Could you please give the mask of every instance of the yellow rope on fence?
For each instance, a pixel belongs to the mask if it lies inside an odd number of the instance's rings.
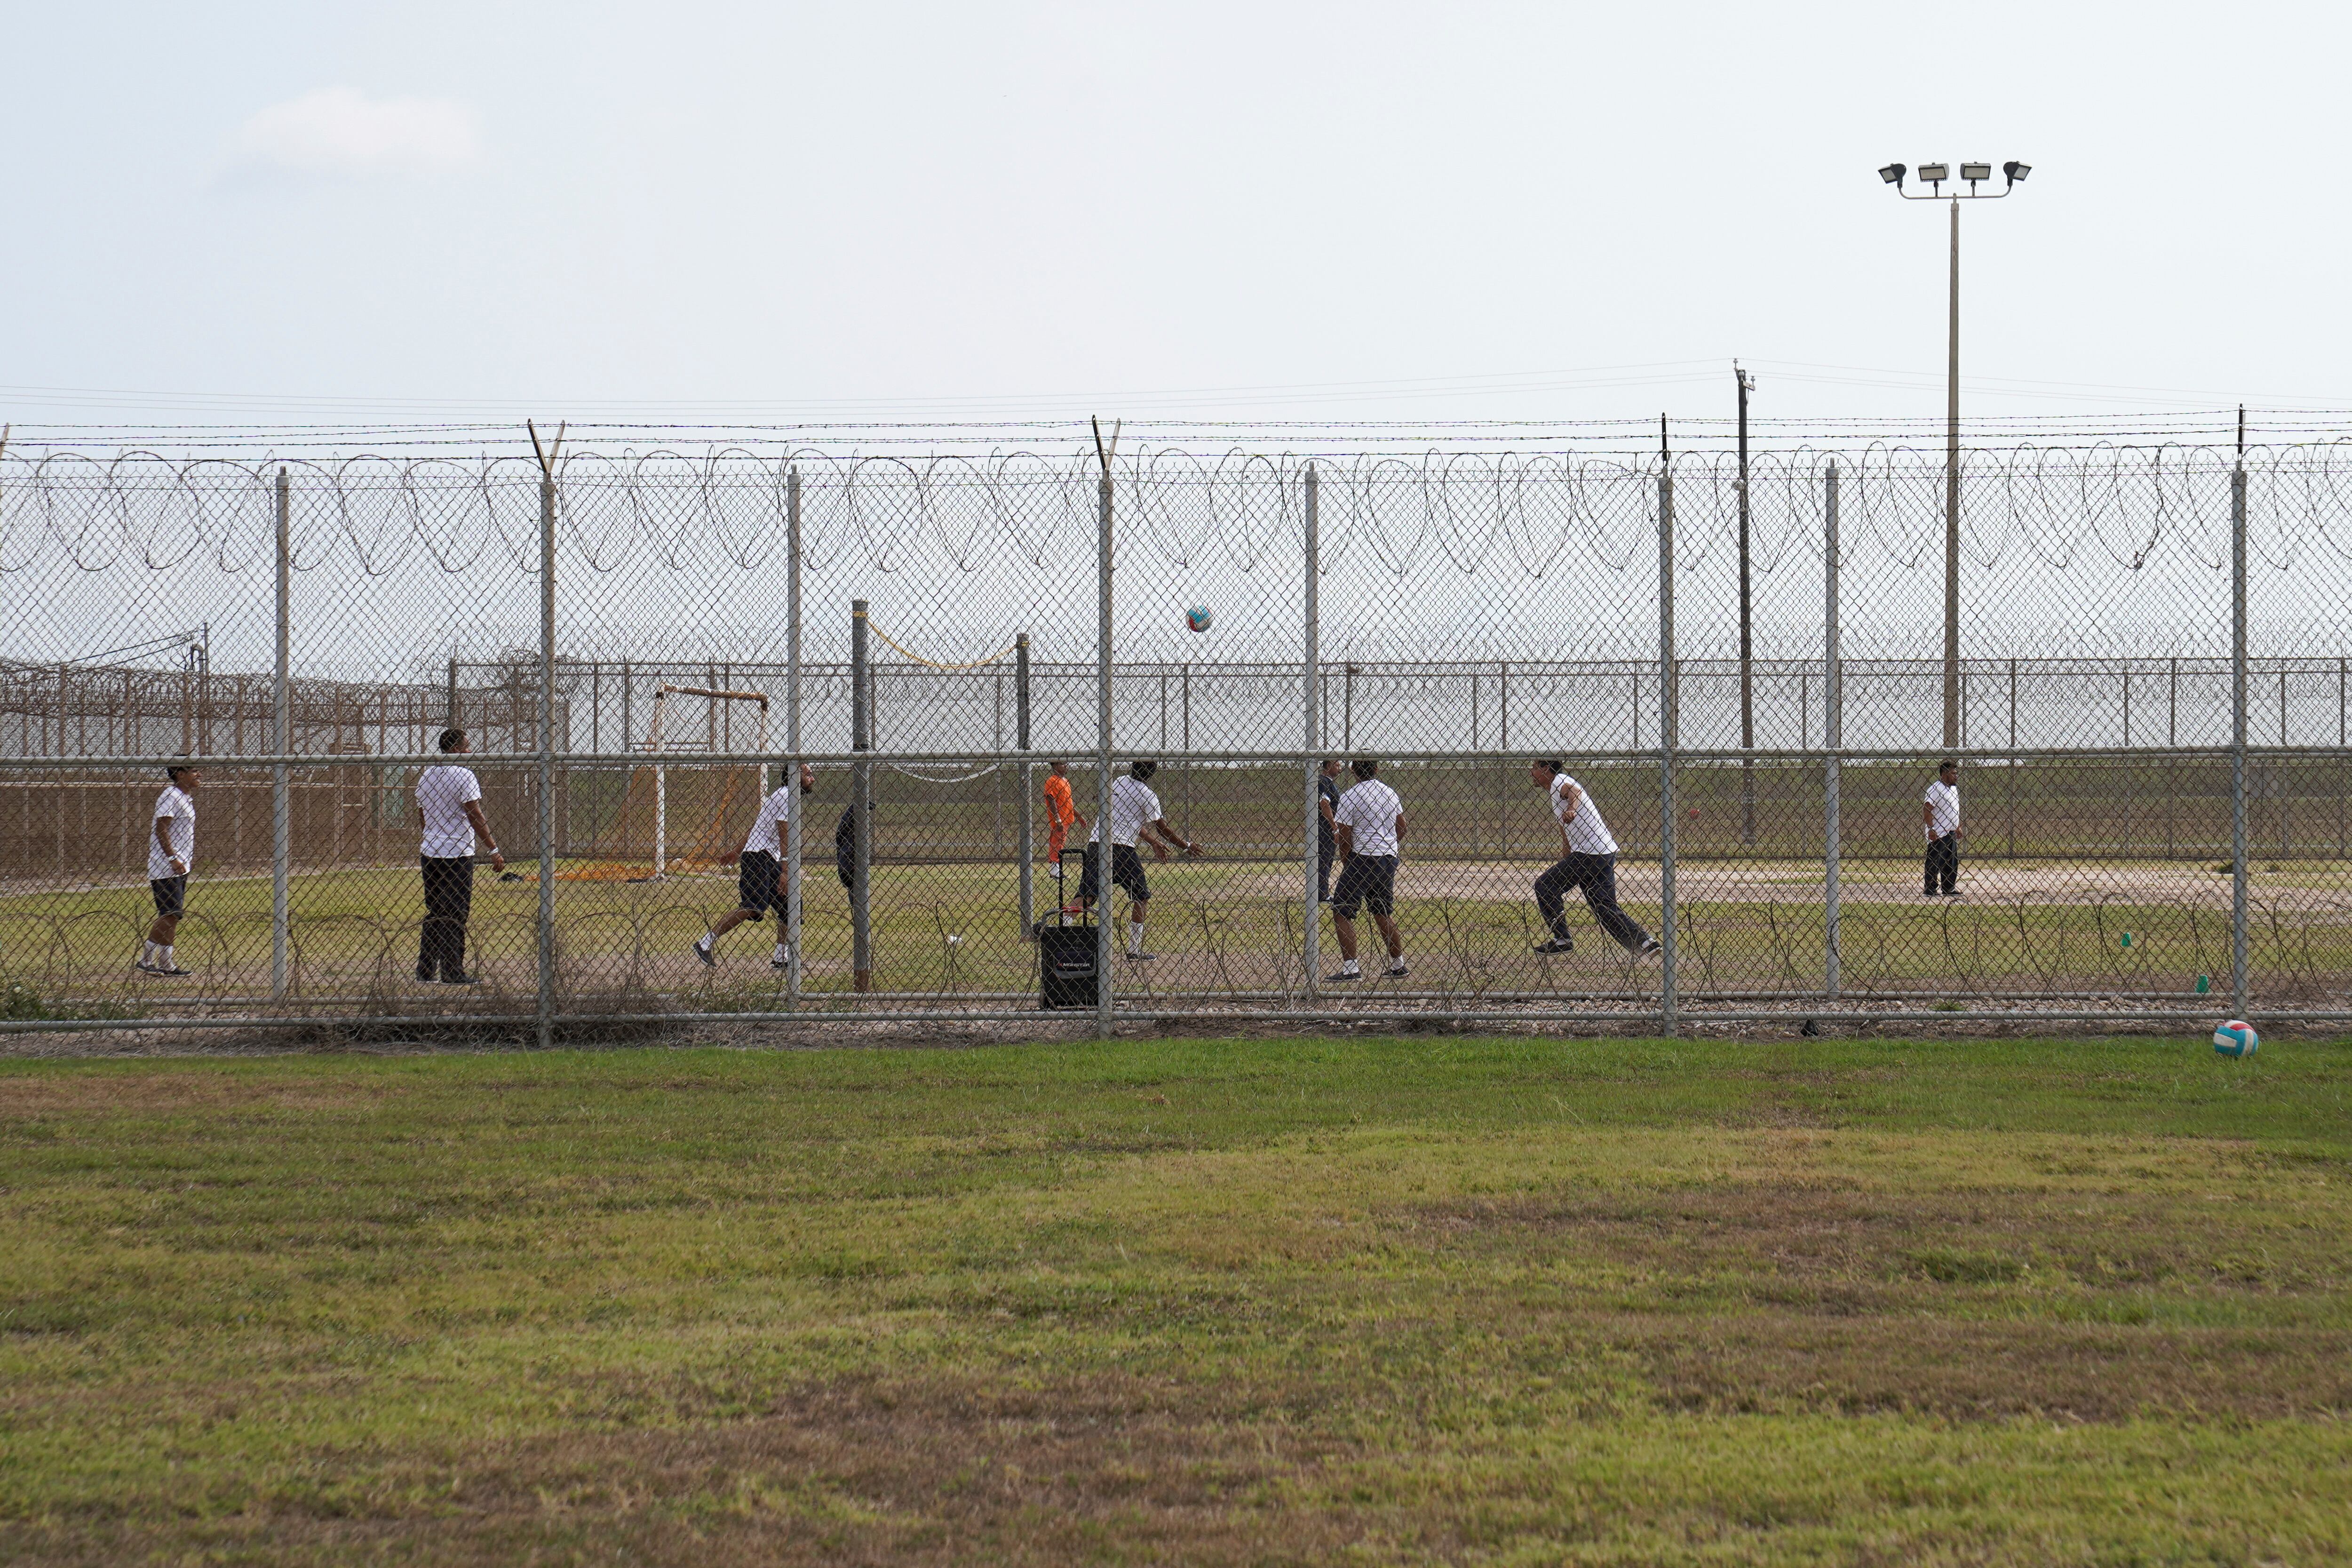
[[[1018,643],[1009,645],[997,654],[975,660],[962,663],[944,663],[929,659],[910,650],[874,625],[868,617],[867,626],[871,634],[908,658],[934,669],[946,670],[958,670],[980,668],[1003,660],[1017,652]]]

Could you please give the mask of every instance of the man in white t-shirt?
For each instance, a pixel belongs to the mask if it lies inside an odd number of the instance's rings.
[[[1384,976],[1402,979],[1409,973],[1402,957],[1401,934],[1393,919],[1395,877],[1406,824],[1400,798],[1391,787],[1377,780],[1378,761],[1361,758],[1349,764],[1356,782],[1329,811],[1338,855],[1344,864],[1328,899],[1342,960],[1340,970],[1326,978],[1336,984],[1360,980],[1354,918],[1360,906],[1368,909],[1383,939],[1391,961]]]
[[[158,976],[184,977],[190,973],[177,966],[173,945],[177,925],[184,913],[186,881],[192,863],[195,812],[192,795],[201,784],[199,770],[175,764],[167,769],[168,784],[153,808],[147,858],[151,890],[156,912],[135,967],[142,972]]]
[[[1598,924],[1626,950],[1643,957],[1657,952],[1661,947],[1617,903],[1614,872],[1618,847],[1594,803],[1555,759],[1543,759],[1531,763],[1530,781],[1547,793],[1560,832],[1561,858],[1536,879],[1533,888],[1536,901],[1550,937],[1534,947],[1538,953],[1556,954],[1572,952],[1573,943],[1564,914],[1565,894],[1571,889],[1580,891]]]
[[[461,765],[442,764],[425,769],[415,788],[423,823],[420,855],[426,916],[421,926],[417,979],[429,984],[472,984],[476,979],[465,971],[464,959],[477,846],[488,849],[494,870],[503,870],[506,863],[488,827],[479,805],[483,792],[473,771]],[[440,733],[437,749],[445,754],[458,755],[471,751],[465,731],[450,727]]]
[[[1111,849],[1111,880],[1130,894],[1130,917],[1127,957],[1140,961],[1156,957],[1142,947],[1150,891],[1138,848],[1139,843],[1149,845],[1158,859],[1166,860],[1171,846],[1190,858],[1202,854],[1202,846],[1181,836],[1164,818],[1160,799],[1147,784],[1158,768],[1155,761],[1139,759],[1131,763],[1128,776],[1112,781],[1108,815]],[[1095,822],[1085,854],[1078,901],[1081,908],[1090,908],[1101,893],[1100,851],[1105,824]]]
[[[772,907],[778,917],[777,940],[770,966],[780,971],[789,969],[789,931],[788,886],[781,879],[785,856],[794,848],[792,834],[796,815],[793,789],[788,785],[774,790],[762,803],[739,859],[739,906],[721,916],[705,937],[694,943],[693,953],[704,965],[715,967],[715,943],[719,938],[746,921],[759,921]],[[803,796],[814,791],[814,771],[804,763],[799,769],[799,791]]]
[[[1957,888],[1960,837],[1960,798],[1957,784],[1958,763],[1947,759],[1939,764],[1936,779],[1928,784],[1923,797],[1923,827],[1927,840],[1923,880],[1923,897],[1960,897]]]

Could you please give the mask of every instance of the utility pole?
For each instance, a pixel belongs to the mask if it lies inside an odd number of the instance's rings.
[[[1747,848],[1755,844],[1755,809],[1753,676],[1748,423],[1748,402],[1755,380],[1735,362],[1734,368],[1738,392],[1738,520],[1740,744],[1743,752],[1741,784],[1741,843]]]

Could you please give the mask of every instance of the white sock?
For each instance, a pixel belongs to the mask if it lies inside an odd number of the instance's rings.
[[[1349,958],[1342,961],[1341,972],[1346,973],[1354,974],[1360,973],[1359,961],[1353,958]]]
[[[159,947],[158,951],[161,965],[167,968],[177,966],[173,946],[168,943]]]
[[[1130,923],[1129,951],[1132,952],[1139,952],[1143,951],[1144,924],[1139,921]]]
[[[152,963],[157,951],[157,944],[151,939],[142,940],[141,953],[141,962]]]
[[[695,945],[699,950],[707,952],[714,950],[715,937],[710,933],[707,932],[704,938],[698,939]]]
[[[788,950],[786,944],[779,943],[774,947],[773,962],[780,964],[786,963],[788,960]]]

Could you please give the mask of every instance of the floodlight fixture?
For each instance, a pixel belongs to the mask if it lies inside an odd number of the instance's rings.
[[[1878,172],[1883,181],[1886,183],[1900,185],[1907,172],[1906,166],[1899,163],[1894,163],[1881,168]]]
[[[1990,163],[1964,163],[1961,166],[1961,178],[1972,184],[1990,180],[1992,172]]]
[[[1942,163],[1933,163],[1918,166],[1917,176],[1927,183],[1940,184],[1950,179],[1948,166]]]
[[[2005,163],[2002,166],[2007,183],[2011,185],[2025,179],[2031,172],[2031,165],[2013,160]]]

